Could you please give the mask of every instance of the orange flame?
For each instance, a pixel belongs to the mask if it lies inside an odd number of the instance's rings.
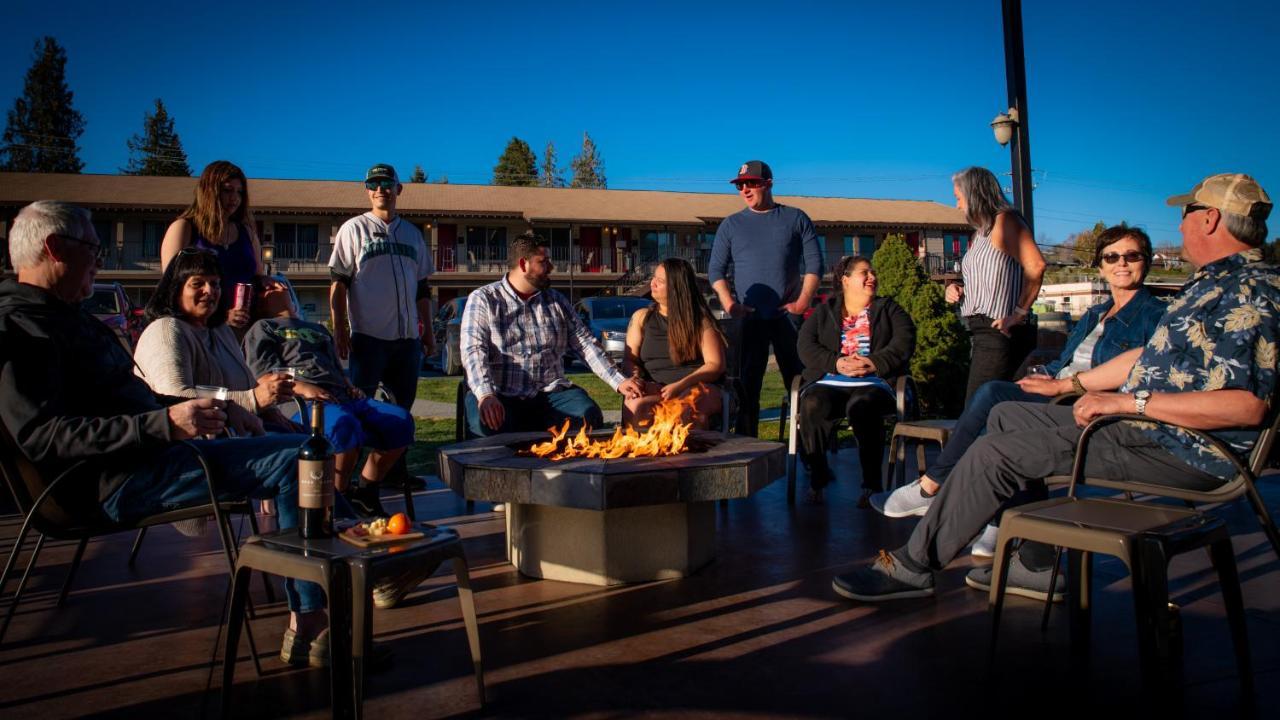
[[[569,419],[559,428],[549,428],[550,440],[530,446],[529,453],[552,460],[560,460],[579,457],[609,459],[676,455],[686,451],[692,424],[683,422],[686,412],[694,411],[696,400],[704,391],[700,388],[695,388],[684,397],[663,401],[654,408],[653,420],[642,434],[633,427],[618,427],[608,440],[593,440],[590,436],[590,429],[584,425],[574,437],[568,439]]]

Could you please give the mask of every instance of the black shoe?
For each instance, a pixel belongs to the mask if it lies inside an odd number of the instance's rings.
[[[392,474],[384,479],[382,484],[389,488],[402,491],[407,487],[412,492],[420,491],[426,488],[426,482],[421,477],[409,475],[398,475]]]
[[[835,576],[832,582],[833,590],[843,597],[864,602],[877,602],[887,600],[926,597],[934,595],[934,580],[931,573],[916,573],[903,566],[891,553],[881,550],[878,557],[870,566],[859,568],[845,574]]]
[[[871,498],[874,493],[874,491],[868,488],[864,488],[857,503],[857,508],[862,509],[869,509],[872,507],[871,502]]]
[[[354,486],[346,491],[345,496],[348,502],[361,518],[377,517],[388,517],[388,513],[383,507],[380,500],[379,484]]]

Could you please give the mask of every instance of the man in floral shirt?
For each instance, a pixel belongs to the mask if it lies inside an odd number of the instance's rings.
[[[1271,202],[1264,190],[1247,174],[1224,174],[1207,177],[1186,194],[1170,198],[1168,204],[1182,208],[1183,255],[1199,268],[1167,310],[1149,343],[1069,379],[1027,378],[1020,383],[1028,391],[1051,396],[1073,390],[1084,394],[1074,406],[1003,402],[991,413],[986,434],[971,446],[904,547],[881,554],[873,564],[833,578],[833,589],[840,595],[863,602],[926,596],[934,593],[933,571],[943,569],[1015,493],[1033,488],[1046,476],[1069,474],[1081,429],[1098,416],[1129,412],[1210,432],[1243,457],[1255,443],[1276,387],[1276,344],[1280,329],[1280,273],[1261,260]],[[1123,422],[1105,427],[1092,437],[1085,470],[1087,476],[1199,489],[1216,488],[1234,473],[1233,466],[1213,448],[1187,434],[1140,422]],[[1033,598],[1060,597],[1065,583],[1049,588],[1053,551],[1042,545],[1025,542],[1009,567],[1009,592]],[[989,590],[991,568],[970,571],[965,583],[979,590]]]

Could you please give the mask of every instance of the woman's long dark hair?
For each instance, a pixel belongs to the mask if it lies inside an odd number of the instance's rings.
[[[865,263],[869,268],[873,267],[870,258],[862,255],[850,255],[842,258],[833,270],[832,282],[833,286],[833,294],[836,300],[836,306],[844,314],[844,299],[843,278],[849,276],[859,263]]]
[[[220,268],[216,256],[212,251],[188,247],[177,254],[165,270],[153,294],[145,307],[145,318],[148,324],[162,317],[184,317],[181,308],[181,296],[186,282],[191,276],[204,275],[221,278]],[[218,310],[210,317],[206,324],[210,328],[219,326],[226,321],[227,309],[223,303],[219,302]]]
[[[698,290],[696,274],[691,264],[681,258],[668,258],[659,263],[666,273],[667,297],[667,320],[670,356],[673,362],[678,365],[693,361],[700,356],[701,335],[704,327],[711,327],[724,339],[721,331],[706,300]]]

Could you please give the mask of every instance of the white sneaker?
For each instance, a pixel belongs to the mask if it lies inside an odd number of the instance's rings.
[[[988,524],[982,533],[974,542],[971,549],[971,556],[981,558],[993,558],[998,537],[998,526],[992,524]]]
[[[871,496],[870,503],[874,509],[887,517],[896,518],[915,516],[925,516],[935,497],[922,494],[920,481],[918,479],[891,492],[882,492]]]
[[[505,503],[495,503],[492,508],[492,512],[500,513],[505,511]]]

